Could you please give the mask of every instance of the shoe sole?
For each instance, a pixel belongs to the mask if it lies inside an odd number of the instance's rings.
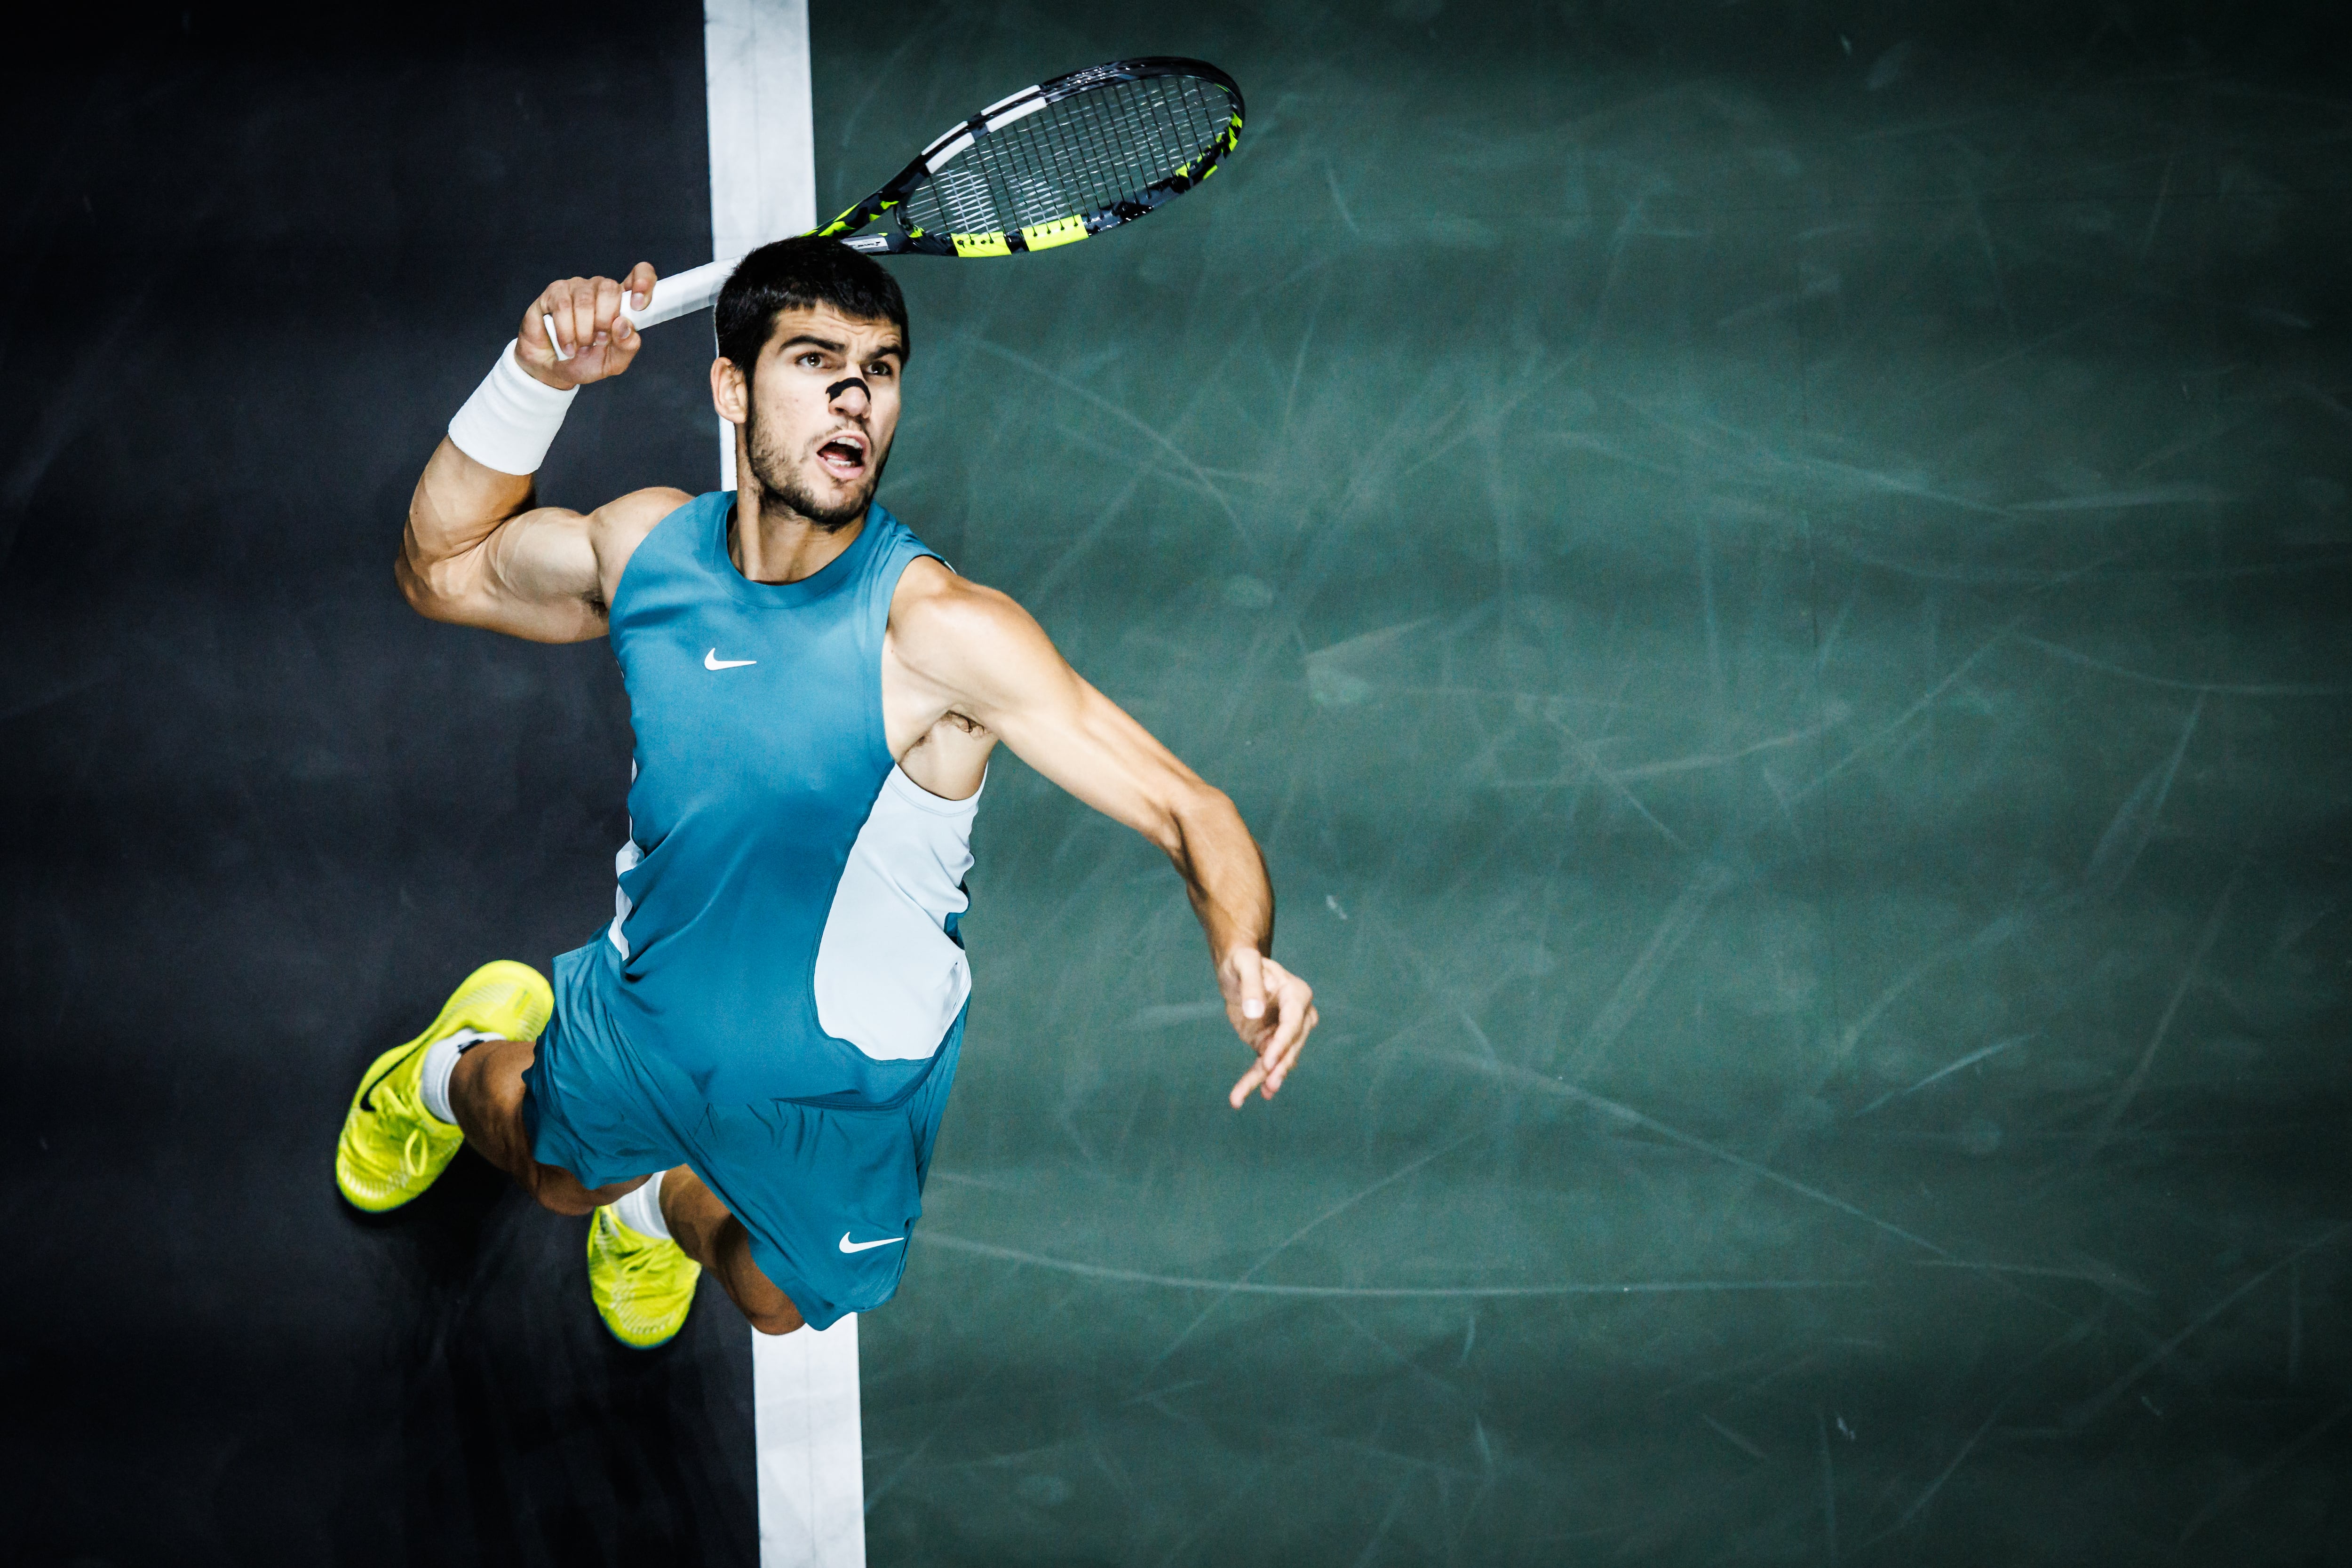
[[[547,981],[534,968],[518,962],[499,960],[484,964],[465,978],[430,1025],[418,1036],[381,1054],[365,1071],[348,1108],[345,1126],[363,1107],[368,1096],[412,1054],[465,1026],[462,1016],[481,1000],[487,991],[522,989],[531,996],[529,1030],[519,1037],[535,1041],[552,1012],[552,994]],[[348,1203],[366,1213],[384,1213],[403,1205],[422,1194],[425,1187],[392,1195],[389,1201],[363,1198],[352,1193],[344,1182],[338,1157],[337,1187]]]

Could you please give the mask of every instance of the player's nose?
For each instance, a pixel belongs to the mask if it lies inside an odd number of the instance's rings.
[[[827,388],[829,405],[851,415],[862,413],[871,404],[871,390],[863,379],[854,376],[836,382]]]

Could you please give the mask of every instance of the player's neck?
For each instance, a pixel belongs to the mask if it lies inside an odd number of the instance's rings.
[[[775,584],[794,583],[814,575],[847,550],[862,532],[865,519],[837,529],[823,529],[783,504],[766,496],[754,479],[739,488],[737,503],[727,531],[729,554],[738,570],[749,581]]]

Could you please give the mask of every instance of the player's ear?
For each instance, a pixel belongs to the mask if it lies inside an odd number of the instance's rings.
[[[732,360],[721,357],[714,360],[711,369],[711,388],[715,409],[722,420],[740,425],[747,423],[750,410],[749,388],[746,377]]]

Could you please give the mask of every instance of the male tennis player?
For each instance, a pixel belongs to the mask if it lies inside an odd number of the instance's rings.
[[[609,637],[625,675],[637,744],[614,918],[591,942],[556,960],[553,987],[529,966],[501,960],[469,975],[425,1033],[377,1058],[360,1082],[338,1142],[337,1183],[354,1205],[377,1212],[411,1201],[467,1142],[551,1210],[588,1215],[591,1289],[604,1323],[623,1343],[651,1348],[679,1331],[706,1267],[757,1330],[775,1335],[879,1305],[896,1291],[961,1042],[971,982],[956,921],[968,906],[969,833],[991,753],[1000,740],[1063,789],[1159,843],[1183,879],[1210,944],[1229,1020],[1256,1058],[1228,1099],[1276,1092],[1318,1020],[1309,987],[1270,957],[1275,900],[1258,850],[1234,806],[1067,666],[1036,623],[1007,596],[959,577],[873,498],[898,422],[909,339],[902,294],[882,266],[835,241],[803,237],[769,246],[744,259],[718,300],[713,402],[735,430],[736,492],[641,489],[585,514],[534,504],[532,479],[579,387],[625,373],[641,344],[622,297],[649,298],[654,271],[551,284],[429,461],[413,495],[397,580],[425,616],[551,643]]]

